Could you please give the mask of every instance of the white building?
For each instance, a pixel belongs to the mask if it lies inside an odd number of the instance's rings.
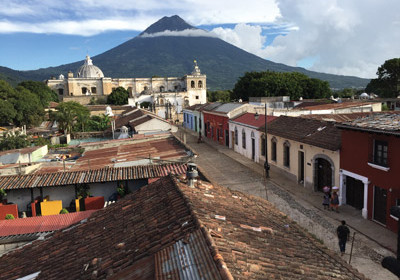
[[[185,75],[182,77],[164,77],[142,78],[113,78],[105,77],[101,69],[93,64],[89,56],[86,56],[84,63],[76,72],[75,75],[70,71],[66,77],[61,74],[58,78],[47,80],[46,83],[50,88],[58,93],[60,98],[64,101],[75,101],[85,105],[89,103],[91,99],[109,95],[116,87],[124,87],[129,93],[130,97],[129,104],[134,105],[139,105],[143,102],[157,103],[157,105],[164,105],[160,102],[167,102],[176,107],[176,111],[180,111],[184,107],[190,106],[196,104],[206,103],[206,75],[202,74],[198,66],[196,61],[194,61],[194,69],[191,74]]]

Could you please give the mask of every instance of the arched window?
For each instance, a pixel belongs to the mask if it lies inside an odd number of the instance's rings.
[[[246,149],[246,134],[244,129],[242,129],[242,145],[243,149]]]
[[[276,162],[277,158],[277,141],[275,137],[274,136],[271,140],[271,160]]]
[[[203,86],[203,85],[202,81],[198,81],[198,88],[202,88]]]
[[[235,140],[235,145],[238,145],[238,130],[235,126],[234,134]]]
[[[191,81],[191,88],[195,88],[195,81]]]
[[[284,166],[289,168],[290,166],[290,143],[287,141],[285,141],[283,145],[283,149],[284,151],[283,156],[283,160]]]
[[[165,91],[165,87],[164,86],[160,86],[160,92],[164,92]]]

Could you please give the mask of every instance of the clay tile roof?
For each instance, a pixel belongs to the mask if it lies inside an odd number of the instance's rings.
[[[84,183],[96,183],[109,182],[123,180],[131,180],[163,177],[171,173],[176,174],[184,174],[186,171],[186,164],[178,163],[169,163],[165,164],[119,167],[108,167],[96,169],[73,171],[44,173],[23,175],[0,176],[0,188],[5,190],[12,189],[28,189],[38,187],[52,187],[70,185]]]
[[[400,113],[396,112],[386,113],[378,113],[369,115],[364,117],[337,125],[339,128],[355,130],[371,132],[392,135],[400,136]]]
[[[310,119],[313,119],[323,121],[329,121],[339,123],[347,122],[363,117],[373,114],[373,112],[359,112],[355,113],[337,114],[318,114],[300,115],[299,117]]]
[[[335,127],[334,123],[330,122],[316,120],[297,117],[280,116],[268,125],[268,133],[285,138],[307,144],[334,151],[340,150],[341,145],[341,134],[339,129]],[[260,131],[264,131],[264,128],[261,128]]]
[[[265,115],[259,115],[259,118],[256,120],[254,116],[254,113],[245,113],[229,121],[229,122],[241,124],[257,128],[263,127],[265,123]],[[267,123],[268,123],[272,121],[278,117],[274,116],[267,116]]]
[[[0,236],[5,236],[18,235],[32,233],[44,232],[53,231],[65,228],[80,221],[89,217],[95,210],[89,210],[87,211],[77,212],[59,215],[41,216],[25,218],[20,218],[12,220],[0,220]]]
[[[0,260],[0,279],[16,279],[40,271],[37,279],[218,279],[366,279],[334,253],[329,250],[298,225],[286,217],[265,200],[221,187],[199,182],[195,188],[189,188],[175,177],[168,176],[136,191],[109,207],[96,211],[86,222],[65,230],[56,232],[44,241],[36,241],[19,249],[2,256]]]

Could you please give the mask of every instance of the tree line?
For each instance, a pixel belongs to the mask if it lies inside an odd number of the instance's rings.
[[[51,90],[48,86],[41,82],[31,81],[26,81],[19,84],[14,88],[4,80],[0,80],[0,124],[13,124],[17,126],[25,125],[31,127],[39,124],[43,121],[45,114],[45,110],[51,101],[58,101],[58,97],[56,93]]]

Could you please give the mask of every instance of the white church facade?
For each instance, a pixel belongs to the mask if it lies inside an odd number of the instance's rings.
[[[118,87],[124,87],[129,93],[129,104],[139,106],[143,102],[148,102],[155,107],[167,106],[173,107],[175,112],[180,113],[183,108],[196,104],[201,104],[206,103],[206,75],[202,74],[195,60],[193,73],[179,77],[164,77],[142,78],[113,78],[105,77],[101,69],[93,64],[89,56],[86,56],[84,63],[75,73],[69,72],[67,76],[61,75],[58,78],[47,80],[46,83],[50,88],[59,94],[60,100],[67,101],[76,101],[86,106],[94,98],[104,97],[111,94],[112,90]]]

